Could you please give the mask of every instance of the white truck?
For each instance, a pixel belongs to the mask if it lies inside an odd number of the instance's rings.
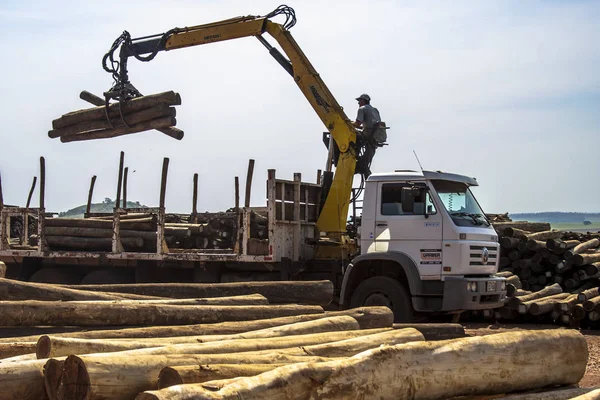
[[[341,288],[340,303],[348,306],[371,305],[387,305],[393,309],[397,320],[409,320],[415,311],[434,312],[450,312],[501,307],[506,294],[505,279],[491,276],[497,272],[499,253],[497,236],[469,187],[479,185],[474,178],[450,173],[426,171],[397,171],[393,173],[373,174],[367,179],[364,194],[361,226],[359,232],[361,254],[353,259],[345,270]]]

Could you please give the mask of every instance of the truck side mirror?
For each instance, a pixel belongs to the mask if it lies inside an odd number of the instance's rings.
[[[402,187],[401,192],[401,198],[402,212],[405,214],[411,214],[414,212],[415,188],[413,187]]]

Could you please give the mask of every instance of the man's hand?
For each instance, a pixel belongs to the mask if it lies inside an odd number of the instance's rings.
[[[362,126],[362,122],[361,122],[357,120],[352,123],[354,127],[359,128],[363,127]]]

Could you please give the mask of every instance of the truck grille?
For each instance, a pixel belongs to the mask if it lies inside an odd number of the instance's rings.
[[[498,255],[498,246],[470,246],[469,265],[474,266],[495,265]],[[484,249],[487,249],[487,261],[488,262],[484,263]]]

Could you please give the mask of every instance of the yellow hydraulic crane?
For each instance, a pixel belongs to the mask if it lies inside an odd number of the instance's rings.
[[[105,93],[107,104],[109,99],[123,101],[141,95],[130,82],[127,73],[127,59],[132,56],[141,61],[150,61],[160,52],[252,36],[257,38],[292,77],[327,129],[334,143],[330,143],[330,157],[332,151],[331,146],[335,146],[336,169],[332,179],[324,179],[326,194],[325,200],[317,221],[317,228],[321,235],[332,238],[341,238],[346,231],[346,221],[351,198],[353,178],[356,171],[361,147],[357,145],[357,134],[355,128],[306,56],[288,31],[296,22],[294,10],[287,6],[283,5],[265,16],[244,16],[201,25],[183,28],[176,28],[162,34],[133,39],[126,30],[114,43],[110,50],[103,58],[103,65],[106,71],[112,73],[115,83],[111,89]],[[264,38],[265,33],[275,39],[287,57],[283,55]],[[270,19],[279,15],[285,15],[286,19],[284,24],[275,23]],[[114,54],[120,48],[118,61]]]

